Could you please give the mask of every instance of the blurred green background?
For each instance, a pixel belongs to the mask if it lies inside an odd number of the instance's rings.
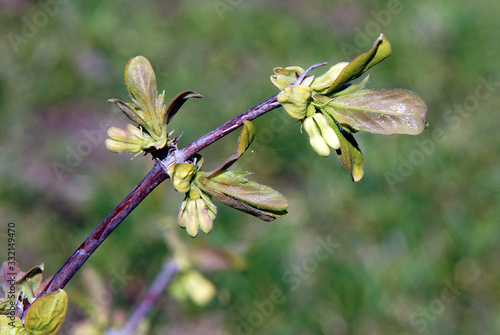
[[[196,90],[205,98],[188,102],[172,123],[183,145],[278,92],[269,80],[273,67],[345,61],[369,49],[382,31],[393,45],[393,56],[369,71],[371,88],[406,88],[418,93],[428,104],[428,128],[421,136],[382,136],[360,133],[356,137],[365,156],[365,177],[356,185],[336,157],[321,158],[310,149],[307,137],[281,108],[255,121],[258,136],[251,150],[237,163],[237,169],[255,172],[253,179],[277,189],[290,200],[289,216],[270,224],[221,206],[212,233],[191,239],[178,227],[174,231],[180,242],[203,259],[198,269],[217,289],[214,299],[204,307],[166,295],[148,319],[154,334],[500,334],[499,148],[500,45],[498,41],[500,3],[491,1],[244,1],[240,0],[134,1],[1,1],[0,6],[0,181],[1,244],[5,246],[7,222],[16,223],[18,263],[25,270],[44,261],[47,276],[53,275],[87,236],[152,168],[151,158],[108,153],[104,147],[105,132],[110,124],[124,126],[128,120],[106,99],[128,100],[123,75],[127,60],[141,53],[149,59],[157,73],[159,89],[170,99],[183,90]],[[164,261],[172,255],[173,247],[165,242],[165,230],[174,225],[182,197],[166,183],[154,191],[105,242],[67,286],[71,307],[62,333],[70,334],[85,320],[107,326],[110,318],[117,323],[132,310]],[[235,150],[236,133],[203,151],[207,171],[217,166]],[[230,261],[218,266],[209,257],[222,251],[244,258],[245,267]]]

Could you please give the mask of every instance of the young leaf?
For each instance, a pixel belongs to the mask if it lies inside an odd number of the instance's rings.
[[[274,75],[271,76],[271,82],[281,90],[283,90],[287,86],[297,80],[297,79],[305,70],[300,67],[296,66],[286,67],[287,68],[279,67],[273,69]]]
[[[39,266],[34,267],[25,273],[22,272],[18,274],[18,278],[16,283],[19,287],[20,291],[23,292],[24,297],[27,298],[30,303],[36,298],[36,293],[37,289],[42,282],[43,278],[44,263]]]
[[[269,187],[252,182],[243,177],[249,173],[242,173],[230,171],[225,171],[213,177],[201,177],[196,180],[197,185],[205,192],[216,198],[224,204],[234,208],[248,213],[258,217],[266,221],[272,221],[279,217],[287,215],[288,202],[281,194]]]
[[[38,335],[52,335],[58,332],[65,318],[67,310],[68,300],[67,293],[61,289],[57,291],[43,296],[35,301],[26,314],[25,321],[25,327],[29,334]]]
[[[324,108],[341,126],[372,133],[385,135],[402,134],[416,135],[421,133],[425,129],[426,123],[425,119],[427,108],[423,100],[414,93],[410,91],[401,89],[387,90],[363,89],[353,93],[339,96],[329,102]],[[329,99],[325,97],[318,99],[319,101]]]
[[[237,160],[239,159],[250,145],[255,137],[255,128],[252,122],[245,120],[243,126],[242,132],[240,134],[238,142],[238,150],[231,156],[216,170],[210,173],[209,177],[214,176],[227,169]]]
[[[13,316],[14,320],[11,319],[11,316],[5,315],[0,315],[0,334],[5,335],[31,335],[25,330],[23,325],[21,321],[18,317],[14,317]]]
[[[202,95],[198,94],[197,92],[191,91],[186,91],[179,93],[169,104],[164,115],[162,124],[164,125],[169,123],[171,120],[176,114],[185,102],[190,98],[202,98]]]
[[[156,77],[153,69],[149,61],[144,56],[137,56],[130,59],[126,66],[125,75],[125,80],[127,88],[135,104],[145,113],[156,113],[156,106],[158,95],[156,83]],[[159,119],[159,115],[157,115],[157,119]]]
[[[323,94],[327,94],[336,90],[345,84],[359,77],[370,68],[391,55],[392,50],[389,42],[383,34],[380,34],[379,38],[375,42],[373,48],[369,51],[358,56],[345,67],[332,84]]]
[[[143,128],[148,129],[150,128],[150,124],[146,120],[143,116],[144,116],[144,112],[138,109],[135,105],[128,103],[122,101],[118,99],[109,99],[108,102],[113,103],[115,103],[126,116],[132,121],[138,124],[143,127]]]
[[[353,135],[340,127],[338,125],[329,115],[324,115],[329,119],[330,123],[338,138],[341,144],[340,149],[336,150],[337,154],[339,158],[343,164],[351,173],[352,178],[355,183],[362,179],[363,175],[364,158],[362,153]]]

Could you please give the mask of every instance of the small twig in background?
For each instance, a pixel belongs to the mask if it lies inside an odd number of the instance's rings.
[[[175,260],[168,260],[164,262],[160,271],[151,285],[143,298],[121,330],[110,329],[105,335],[134,335],[140,324],[158,302],[162,296],[164,292],[179,270],[179,266]]]

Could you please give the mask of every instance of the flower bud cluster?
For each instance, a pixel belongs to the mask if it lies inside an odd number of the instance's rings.
[[[307,117],[303,122],[304,128],[310,138],[310,143],[314,150],[320,155],[325,157],[329,156],[330,152],[330,148],[336,150],[341,148],[341,144],[337,135],[333,129],[330,125],[326,117],[321,113],[314,113],[311,117]]]
[[[298,67],[278,68],[274,69],[275,75],[270,78],[275,85],[283,90],[278,94],[278,99],[289,115],[296,119],[303,121],[303,125],[305,130],[309,136],[311,145],[318,154],[325,157],[330,155],[330,148],[336,150],[341,147],[340,141],[334,129],[334,122],[332,117],[327,114],[327,110],[323,107],[327,105],[319,101],[315,98],[328,92],[339,76],[349,63],[343,62],[333,66],[324,74],[316,78],[313,76],[306,76],[302,82],[294,85],[290,85],[297,76],[305,71]]]
[[[197,168],[195,165],[188,163],[180,163],[178,164],[173,164],[168,170],[169,175],[172,181],[173,186],[178,192],[182,193],[186,193],[190,191],[192,181],[197,172]]]
[[[172,181],[173,186],[176,191],[186,194],[181,206],[178,216],[179,225],[184,228],[191,237],[197,236],[199,229],[208,234],[213,229],[213,221],[216,217],[217,211],[216,207],[212,201],[210,195],[202,191],[196,186],[194,181],[202,164],[201,159],[198,164],[184,163],[173,164],[168,170],[169,175]]]
[[[193,185],[190,189],[182,203],[178,217],[179,225],[183,228],[185,228],[188,234],[192,237],[197,236],[199,228],[200,229],[207,234],[213,229],[213,221],[217,215],[217,210],[209,195],[205,194],[197,187]]]
[[[310,71],[327,63],[316,64],[305,70],[297,66],[275,68],[270,80],[281,90],[276,98],[290,116],[303,122],[303,126],[309,137],[311,146],[320,156],[329,156],[331,149],[335,150],[342,163],[351,173],[353,181],[358,181],[362,178],[364,161],[363,155],[352,133],[360,130],[384,135],[401,134],[419,134],[425,127],[426,104],[413,93],[402,90],[382,90],[364,89],[369,77],[357,83],[350,83],[369,69],[390,56],[392,51],[389,41],[381,33],[370,50],[358,56],[350,62],[341,62],[334,65],[323,74],[315,78]]]

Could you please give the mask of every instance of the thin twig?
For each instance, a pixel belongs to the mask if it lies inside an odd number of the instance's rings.
[[[137,206],[147,195],[163,181],[168,178],[168,174],[157,161],[152,169],[146,176],[113,211],[90,235],[66,262],[56,274],[50,283],[39,296],[56,291],[61,288],[63,288],[91,255],[111,233]]]
[[[121,330],[117,330],[113,329],[107,332],[107,335],[133,335],[136,331],[141,323],[161,298],[165,290],[178,272],[179,268],[175,260],[169,260],[164,262],[160,271],[151,285],[143,298],[132,314],[129,318],[124,326]]]

